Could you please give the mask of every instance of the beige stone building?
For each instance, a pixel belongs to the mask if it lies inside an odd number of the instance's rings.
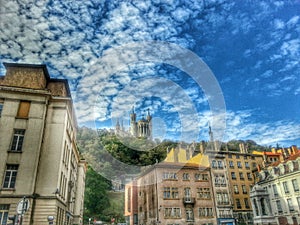
[[[81,157],[76,145],[76,120],[70,92],[67,80],[61,79],[51,79],[45,65],[37,65],[5,63],[6,75],[0,78],[0,196],[0,224],[4,225],[8,223],[7,217],[14,215],[23,211],[23,225],[44,225],[49,224],[48,217],[54,217],[54,224],[61,225],[82,224],[83,205],[86,164]],[[25,196],[29,206],[27,210],[17,210],[17,205]]]

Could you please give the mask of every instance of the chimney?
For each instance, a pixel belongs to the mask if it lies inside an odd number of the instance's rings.
[[[292,154],[297,154],[298,152],[297,146],[296,145],[292,145],[291,147],[292,151]]]
[[[205,150],[204,145],[204,141],[201,141],[200,144],[199,149],[200,147],[200,153],[202,153],[203,154]]]
[[[245,147],[244,143],[240,143],[239,145],[240,153],[245,153]]]
[[[181,148],[177,147],[174,149],[174,162],[178,162],[179,149]]]

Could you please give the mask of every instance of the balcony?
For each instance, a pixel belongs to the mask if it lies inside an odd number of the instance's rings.
[[[189,197],[184,197],[183,199],[183,203],[186,204],[195,204],[195,198]]]

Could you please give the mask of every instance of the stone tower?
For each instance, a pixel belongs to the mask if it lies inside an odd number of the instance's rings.
[[[143,138],[152,139],[152,118],[148,108],[148,113],[145,119],[145,117],[138,121],[136,119],[136,114],[133,107],[131,114],[130,115],[130,132],[132,136],[139,138]]]

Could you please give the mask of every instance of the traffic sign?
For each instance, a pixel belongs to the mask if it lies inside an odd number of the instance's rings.
[[[17,214],[23,215],[29,208],[30,207],[30,203],[28,199],[24,198],[20,200],[17,206]]]

